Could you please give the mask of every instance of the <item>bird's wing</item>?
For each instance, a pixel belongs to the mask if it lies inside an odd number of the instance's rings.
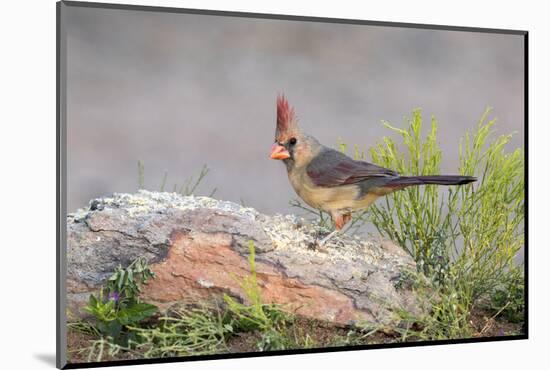
[[[399,175],[396,172],[367,162],[353,160],[342,153],[333,149],[325,148],[310,162],[306,169],[307,174],[315,185],[325,187],[333,187],[342,185],[353,184],[373,178],[388,177],[394,177]]]

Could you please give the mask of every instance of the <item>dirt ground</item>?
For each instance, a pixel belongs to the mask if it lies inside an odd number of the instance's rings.
[[[304,338],[307,334],[316,348],[324,348],[350,345],[346,343],[350,329],[332,325],[328,323],[302,318],[297,318],[292,329],[294,334],[299,337]],[[524,332],[522,323],[511,323],[499,318],[494,319],[484,311],[477,311],[472,314],[470,322],[475,330],[473,338],[506,336],[522,334]],[[88,362],[88,352],[86,348],[90,347],[90,342],[98,338],[93,337],[74,330],[69,330],[67,339],[69,363]],[[229,353],[255,352],[259,350],[257,344],[261,337],[258,332],[239,333],[228,340]],[[396,342],[398,336],[387,333],[378,332],[365,338],[355,337],[352,345],[364,345]],[[139,353],[128,353],[120,352],[114,356],[104,353],[101,361],[110,361],[136,359],[140,358]]]

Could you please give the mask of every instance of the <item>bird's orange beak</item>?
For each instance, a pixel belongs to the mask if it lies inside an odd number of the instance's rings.
[[[290,155],[286,148],[281,145],[277,143],[274,143],[272,147],[270,157],[272,159],[281,160],[286,159],[290,157]]]

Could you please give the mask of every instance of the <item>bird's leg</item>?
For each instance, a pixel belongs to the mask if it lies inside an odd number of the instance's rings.
[[[342,227],[350,221],[351,221],[352,217],[351,213],[348,213],[343,215],[343,223]]]
[[[339,214],[331,215],[334,221],[336,229],[320,241],[318,242],[319,246],[322,246],[328,241],[342,230],[346,223],[348,223],[351,219],[351,213],[346,213],[348,214]]]

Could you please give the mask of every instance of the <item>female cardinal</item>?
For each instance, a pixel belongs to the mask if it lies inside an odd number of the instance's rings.
[[[401,176],[394,171],[366,162],[351,159],[339,151],[327,147],[321,144],[313,137],[301,131],[298,125],[294,110],[288,103],[284,96],[278,96],[277,101],[277,120],[275,136],[275,142],[272,147],[270,158],[284,161],[290,182],[296,192],[309,206],[329,213],[336,227],[335,231],[323,239],[319,244],[323,245],[351,219],[351,212],[366,208],[378,198],[409,186],[430,184],[447,185],[462,185],[476,181],[476,177],[451,175],[431,176]]]

